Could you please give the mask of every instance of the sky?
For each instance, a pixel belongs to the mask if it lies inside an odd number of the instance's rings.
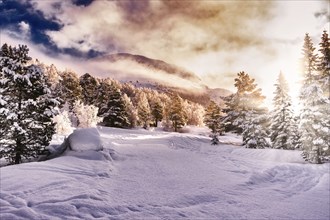
[[[184,68],[197,74],[205,84],[212,88],[220,87],[236,91],[233,85],[236,74],[241,71],[249,73],[263,90],[264,94],[271,97],[278,74],[281,70],[290,82],[292,94],[296,95],[299,89],[298,83],[300,75],[299,62],[305,33],[309,33],[317,47],[324,29],[329,32],[330,10],[330,0],[259,1],[249,0],[126,0],[19,0],[15,1],[7,0],[0,0],[0,44],[7,43],[14,45],[27,44],[30,49],[30,55],[48,64],[54,63],[60,68],[70,68],[81,74],[88,72],[93,73],[88,60],[100,56],[122,52],[142,55],[155,59],[159,59]]]

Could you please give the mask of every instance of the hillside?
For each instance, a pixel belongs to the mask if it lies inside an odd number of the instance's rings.
[[[195,74],[175,65],[166,62],[161,60],[153,59],[140,55],[134,55],[127,53],[119,53],[117,54],[111,54],[96,58],[89,61],[95,68],[96,72],[102,72],[107,73],[99,75],[102,77],[109,77],[114,78],[123,82],[129,82],[138,87],[144,87],[154,89],[158,91],[170,93],[172,92],[179,93],[181,97],[203,105],[207,105],[211,99],[219,103],[223,102],[221,98],[229,95],[232,93],[225,89],[220,88],[212,89],[202,83],[201,79]]]
[[[130,61],[130,62],[138,64],[152,71],[161,71],[167,74],[171,75],[175,75],[188,80],[199,83],[200,81],[199,77],[198,77],[193,73],[183,69],[183,68],[168,63],[161,60],[152,59],[141,55],[135,55],[127,53],[118,53],[116,54],[112,54],[96,58],[95,61],[105,61],[110,63],[111,64],[117,63],[123,61]]]
[[[212,146],[206,129],[191,129],[191,134],[168,133],[160,131],[128,130],[101,127],[99,130],[104,149],[100,151],[84,150],[86,146],[79,148],[79,140],[75,145],[76,151],[68,151],[62,156],[48,161],[23,164],[1,168],[0,219],[147,219],[319,219],[329,219],[330,215],[329,164],[315,165],[306,163],[301,159],[299,151],[290,151],[270,149],[247,149],[240,146],[242,138],[231,134],[220,137],[220,145]]]

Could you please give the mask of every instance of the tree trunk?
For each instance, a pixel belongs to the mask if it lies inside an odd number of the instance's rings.
[[[22,145],[20,141],[16,141],[15,154],[15,164],[19,164],[21,161],[21,157]]]

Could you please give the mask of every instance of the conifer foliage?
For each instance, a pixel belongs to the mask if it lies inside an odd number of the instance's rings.
[[[220,121],[223,115],[219,106],[213,101],[211,101],[207,108],[205,112],[204,121],[205,125],[211,129],[212,135],[212,143],[213,145],[217,145],[219,142],[218,138],[217,137],[218,135],[222,135],[224,128],[221,123],[221,121]]]
[[[107,107],[104,114],[100,116],[105,117],[103,118],[103,122],[105,126],[114,127],[125,128],[129,127],[130,123],[129,120],[129,116],[127,112],[126,111],[126,104],[120,89],[115,85],[113,84],[110,91],[108,91],[109,93],[109,98],[107,102]]]
[[[292,144],[292,131],[294,124],[294,120],[293,111],[291,108],[292,103],[291,102],[291,98],[289,95],[289,89],[288,84],[283,74],[280,72],[277,83],[275,85],[276,89],[274,93],[275,95],[273,99],[273,105],[274,109],[271,116],[272,120],[271,127],[271,133],[270,138],[272,143],[272,147],[278,149],[293,149],[294,147]]]
[[[330,140],[329,142],[330,124],[329,118],[330,108],[329,98],[325,96],[325,94],[322,88],[322,84],[319,80],[323,74],[317,67],[317,56],[315,53],[315,48],[311,39],[308,34],[306,34],[303,47],[303,58],[304,80],[300,96],[300,100],[302,107],[300,118],[300,126],[302,147],[307,160],[313,163],[320,163],[322,158],[325,156],[329,156],[329,150]]]
[[[46,77],[38,66],[28,63],[31,59],[28,55],[28,50],[27,46],[21,45],[17,48],[4,44],[1,49],[0,54],[0,116],[1,120],[0,129],[0,157],[4,157],[12,164],[16,164],[21,163],[23,159],[30,159],[39,155],[43,152],[48,145],[55,130],[52,118],[56,113],[58,100],[52,97],[49,84]]]
[[[172,127],[173,127],[175,132],[176,132],[180,129],[185,126],[187,119],[187,117],[183,107],[183,99],[178,95],[174,95],[172,99],[172,103],[171,105],[168,113],[169,119],[172,123]]]
[[[266,131],[266,120],[265,114],[267,110],[261,107],[262,103],[265,98],[261,93],[261,89],[257,88],[257,84],[255,83],[255,79],[251,78],[248,74],[244,72],[240,72],[235,79],[235,87],[237,88],[237,92],[233,95],[227,103],[227,115],[221,120],[226,126],[226,131],[233,131],[239,134],[243,134],[243,145],[249,148],[263,148],[269,144],[266,141],[267,134]]]

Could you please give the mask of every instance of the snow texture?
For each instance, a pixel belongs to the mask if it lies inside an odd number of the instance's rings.
[[[311,219],[324,220],[330,217],[329,163],[318,165],[306,163],[300,156],[301,151],[289,151],[277,149],[247,149],[239,145],[239,136],[232,134],[219,137],[220,144],[215,146],[210,144],[210,137],[201,135],[206,131],[190,127],[191,133],[167,133],[162,131],[130,130],[100,127],[97,133],[96,129],[86,130],[77,130],[71,137],[74,149],[99,149],[97,144],[86,147],[85,141],[92,143],[100,141],[98,133],[104,146],[104,151],[85,151],[68,154],[48,161],[23,164],[1,168],[0,219],[106,219]],[[108,160],[98,156],[106,151],[113,160]]]

